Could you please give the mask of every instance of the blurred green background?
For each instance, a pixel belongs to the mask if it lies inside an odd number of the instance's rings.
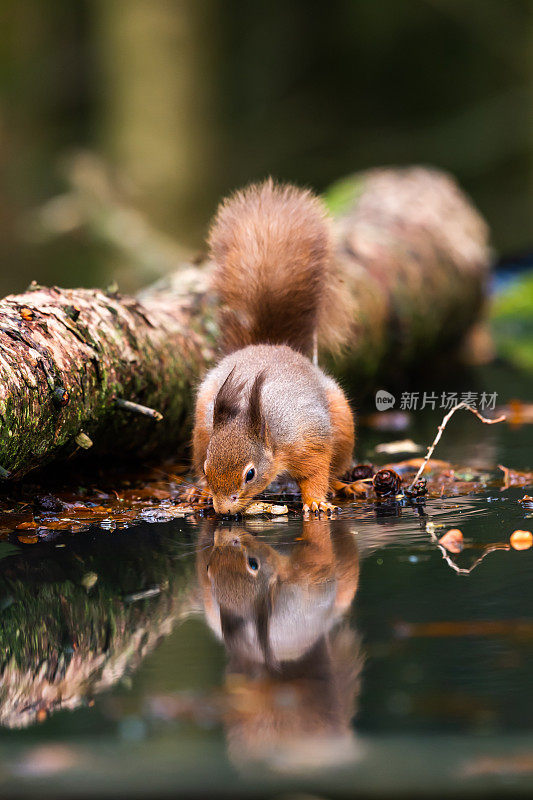
[[[533,9],[531,0],[329,0],[272,0],[268,3],[222,0],[2,0],[0,18],[0,293],[22,290],[31,279],[68,285],[105,285],[116,279],[124,289],[133,289],[173,267],[185,255],[201,247],[208,221],[222,193],[268,174],[310,185],[320,191],[338,177],[372,165],[426,163],[452,171],[490,222],[497,251],[519,252],[533,243]]]

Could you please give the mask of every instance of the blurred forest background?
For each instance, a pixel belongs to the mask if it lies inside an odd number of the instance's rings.
[[[267,3],[226,0],[2,0],[0,18],[0,294],[23,289],[31,280],[66,285],[106,285],[115,279],[128,290],[153,279],[202,246],[207,224],[221,195],[247,182],[270,174],[322,190],[337,178],[373,165],[429,163],[453,172],[489,221],[498,252],[519,252],[533,245],[533,0],[329,0],[271,0]]]

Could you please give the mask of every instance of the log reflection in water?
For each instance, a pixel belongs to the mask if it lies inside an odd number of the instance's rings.
[[[0,579],[0,604],[3,608],[0,632],[0,725],[12,728],[21,728],[46,719],[49,714],[63,708],[74,709],[90,701],[93,696],[117,683],[125,674],[134,672],[162,638],[170,633],[176,621],[189,613],[190,562],[175,561],[175,545],[170,537],[138,535],[132,532],[126,537],[117,537],[114,553],[111,538],[97,539],[88,545],[77,539],[70,540],[68,547],[54,552],[44,548],[32,561],[20,555],[3,558]],[[134,602],[135,593],[147,591],[152,595],[149,599]]]

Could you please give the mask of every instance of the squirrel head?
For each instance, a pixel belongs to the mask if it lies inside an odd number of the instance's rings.
[[[222,528],[215,531],[213,546],[207,557],[207,576],[211,587],[212,595],[220,610],[221,632],[227,647],[247,655],[250,646],[246,634],[246,626],[249,621],[256,631],[257,644],[266,665],[275,667],[269,639],[269,623],[276,590],[283,573],[284,559],[275,549],[243,530]]]
[[[247,616],[259,600],[267,594],[278,579],[282,569],[283,557],[274,548],[243,529],[231,527],[217,529],[214,534],[213,545],[207,564],[207,573],[212,586],[214,596],[220,606],[225,608],[240,616]]]
[[[247,404],[243,409],[241,400],[244,383],[237,383],[234,379],[232,370],[217,393],[214,403],[213,418],[213,431],[208,445],[206,458],[203,468],[207,483],[212,494],[215,511],[221,514],[235,514],[245,509],[257,494],[263,491],[275,477],[274,457],[269,438],[268,427],[261,408],[261,388],[264,381],[264,373],[259,373],[252,384]]]

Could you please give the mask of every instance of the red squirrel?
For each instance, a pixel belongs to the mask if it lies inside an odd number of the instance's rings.
[[[217,514],[238,514],[280,474],[289,474],[300,486],[304,512],[331,513],[337,509],[326,499],[334,478],[343,474],[350,464],[354,442],[354,419],[348,401],[338,384],[310,360],[317,338],[334,345],[342,343],[348,334],[350,322],[349,296],[335,265],[330,221],[322,202],[309,191],[290,185],[279,185],[270,179],[260,184],[252,185],[221,202],[209,234],[210,255],[215,264],[213,284],[222,304],[219,322],[224,356],[207,374],[198,389],[193,434],[193,459],[198,476],[204,476]]]

